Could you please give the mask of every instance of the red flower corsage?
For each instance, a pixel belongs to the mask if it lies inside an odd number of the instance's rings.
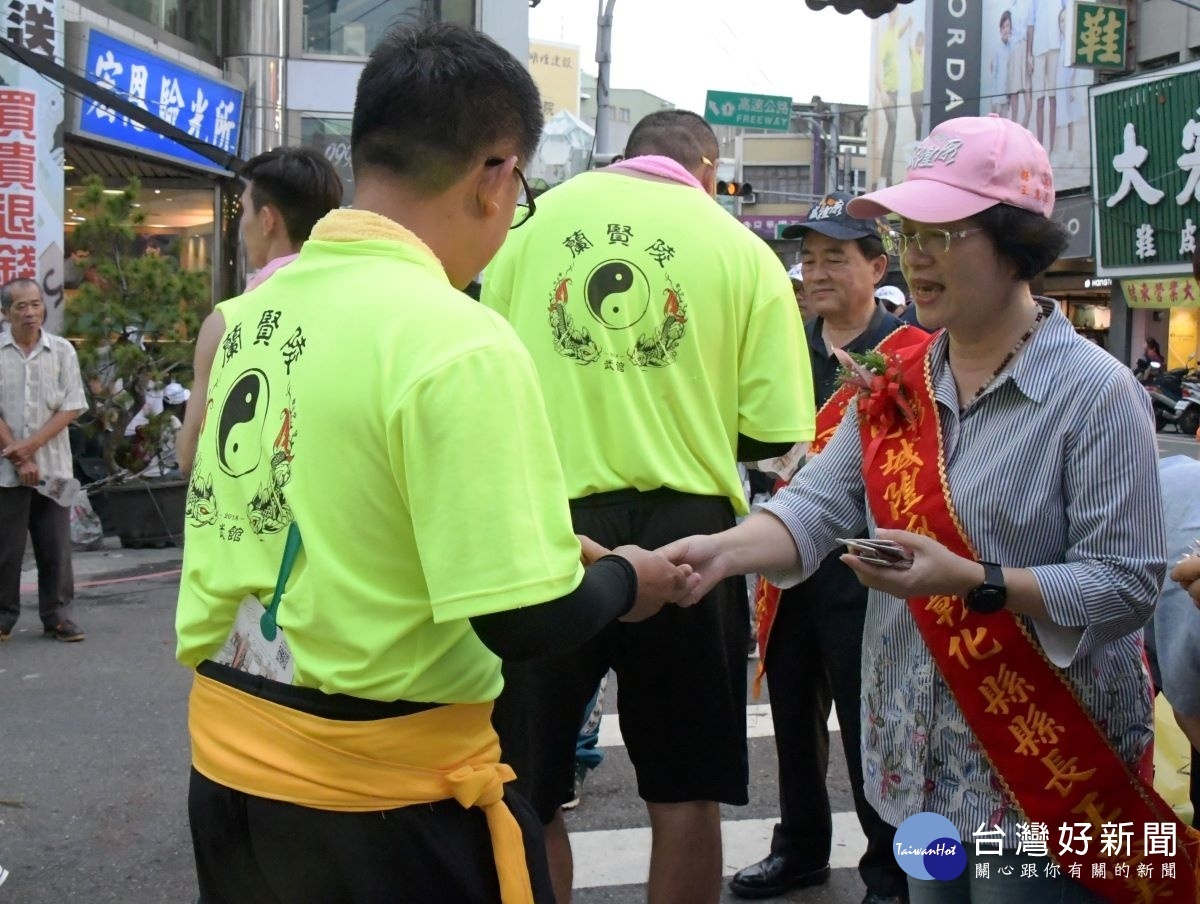
[[[907,425],[916,422],[916,416],[901,380],[901,372],[898,359],[876,350],[861,354],[849,353],[841,349],[835,349],[834,354],[839,362],[838,384],[854,386],[858,391],[857,408],[860,416],[888,430],[903,420]]]

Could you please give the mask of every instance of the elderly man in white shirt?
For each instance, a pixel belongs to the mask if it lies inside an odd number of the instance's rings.
[[[69,617],[74,591],[71,557],[69,510],[38,491],[56,479],[71,479],[73,468],[67,428],[87,406],[76,353],[68,341],[44,330],[45,308],[38,282],[20,277],[0,287],[0,305],[11,327],[0,336],[0,574],[0,641],[8,641],[20,613],[20,576],[27,534],[31,537],[39,574],[39,609],[44,636],[67,642],[83,641],[85,634]]]

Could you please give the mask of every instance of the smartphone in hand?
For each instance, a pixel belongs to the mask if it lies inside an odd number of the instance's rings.
[[[838,542],[844,544],[850,553],[866,563],[884,567],[906,569],[911,567],[913,557],[910,550],[893,541],[874,539],[838,539]]]

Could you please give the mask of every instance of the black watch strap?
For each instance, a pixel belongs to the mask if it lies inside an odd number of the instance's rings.
[[[996,563],[980,562],[984,569],[984,582],[971,590],[968,594],[965,603],[968,609],[975,612],[987,614],[996,612],[1004,608],[1007,598],[1007,594],[1002,567]]]
[[[979,562],[984,568],[985,575],[984,580],[985,584],[993,587],[1006,588],[1002,566],[996,563],[986,562]]]

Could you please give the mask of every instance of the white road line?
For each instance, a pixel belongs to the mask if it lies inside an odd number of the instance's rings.
[[[648,827],[570,833],[574,862],[574,888],[645,884],[648,879],[651,833]],[[730,876],[738,870],[759,860],[769,852],[772,833],[777,818],[724,821],[722,825],[723,851],[723,875]],[[830,865],[835,868],[855,868],[867,846],[854,812],[832,814],[834,839]]]
[[[747,706],[747,738],[773,737],[775,732],[769,704],[752,704]],[[598,745],[600,748],[624,746],[618,715],[603,715],[601,722]],[[829,731],[834,732],[839,730],[836,712],[832,710],[828,723]]]

